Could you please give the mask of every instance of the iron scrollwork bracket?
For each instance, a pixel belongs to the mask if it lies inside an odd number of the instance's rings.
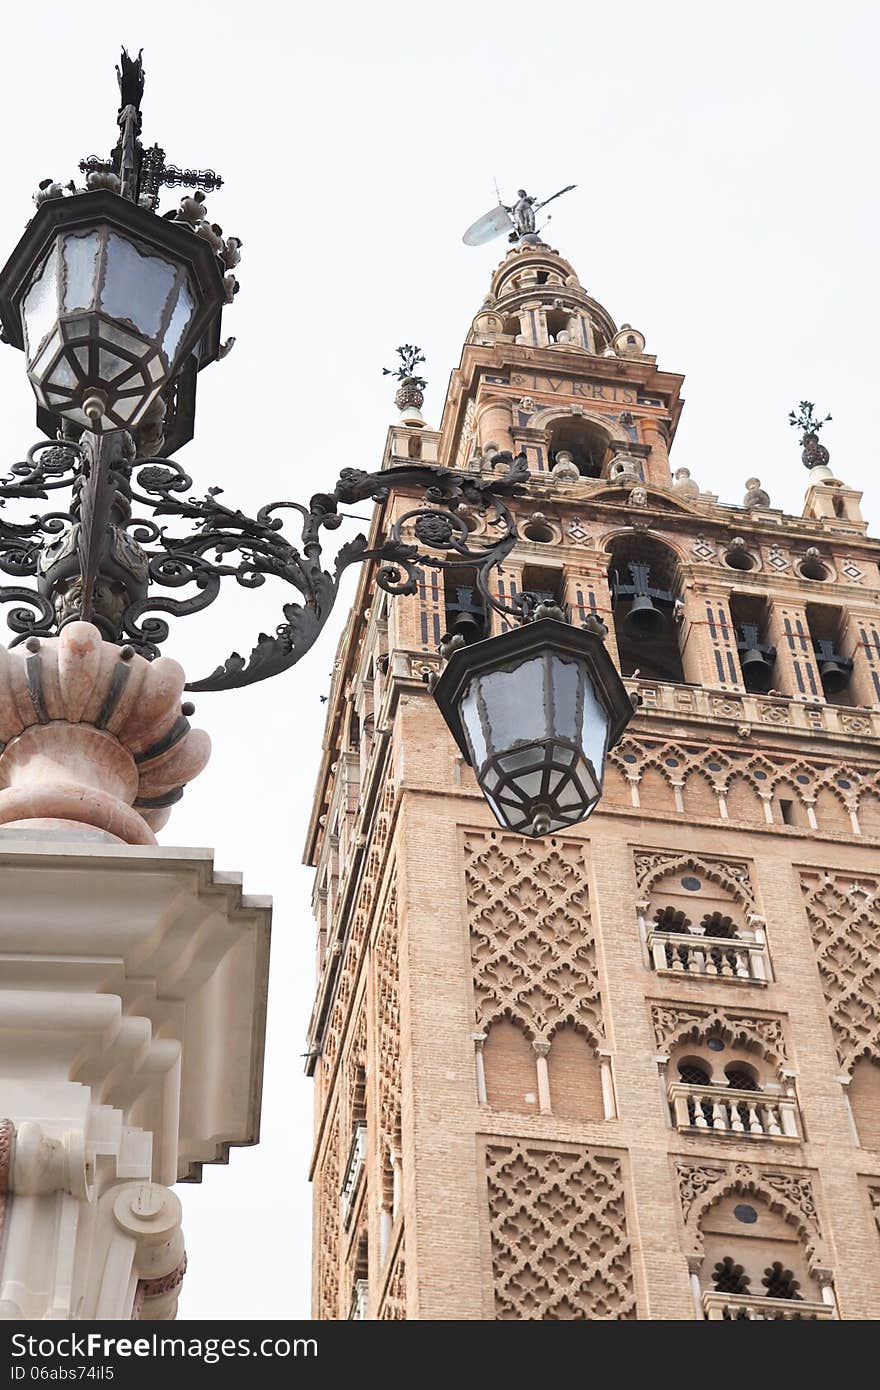
[[[290,500],[269,503],[254,518],[225,505],[217,487],[201,498],[191,495],[192,479],[173,459],[130,460],[124,447],[111,448],[106,437],[83,436],[80,442],[38,443],[0,484],[0,569],[15,576],[37,576],[38,591],[12,585],[0,588],[0,602],[20,604],[7,617],[18,642],[31,635],[51,633],[77,616],[97,623],[107,639],[129,644],[147,657],[155,657],[170,631],[163,614],[179,618],[206,609],[218,596],[223,578],[230,577],[245,588],[261,587],[269,576],[291,585],[301,598],[282,605],[283,619],[271,634],[261,633],[247,659],[235,651],[209,675],[186,686],[189,691],[226,690],[252,684],[288,669],[311,649],[333,610],[343,573],[354,563],[375,563],[377,587],[394,596],[417,593],[420,566],[442,569],[465,565],[475,569],[477,588],[489,608],[522,621],[521,604],[505,602],[489,588],[490,573],[501,565],[519,539],[508,502],[530,477],[524,455],[496,454],[492,476],[480,477],[429,464],[399,465],[380,472],[344,469],[333,491],[315,493],[307,506]],[[337,529],[345,519],[339,507],[415,492],[422,499],[393,523],[389,537],[373,548],[362,533],[339,547],[331,572],[322,563],[324,532]],[[71,506],[16,525],[2,519],[7,499],[40,498],[63,486],[72,490]],[[483,513],[490,539],[473,542],[462,508]],[[300,519],[298,544],[284,536],[282,512],[293,511]],[[177,535],[169,529],[175,520],[191,523],[189,534]],[[161,589],[189,589],[185,597],[162,596]]]

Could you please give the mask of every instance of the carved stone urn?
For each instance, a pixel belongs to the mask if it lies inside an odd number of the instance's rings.
[[[211,752],[208,734],[191,728],[187,715],[193,707],[181,704],[185,675],[178,662],[164,656],[150,663],[130,648],[105,642],[95,625],[77,621],[65,626],[58,637],[30,637],[22,647],[0,650],[0,830],[49,830],[95,834],[123,844],[155,845],[155,831],[165,824],[185,785],[203,769]]]

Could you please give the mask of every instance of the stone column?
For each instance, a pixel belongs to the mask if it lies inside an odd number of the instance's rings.
[[[515,453],[511,431],[511,411],[509,402],[502,399],[490,399],[477,406],[476,423],[477,438],[481,452],[485,450],[490,443],[497,445],[497,451]]]
[[[771,603],[767,640],[777,648],[776,666],[778,687],[781,693],[801,702],[816,702],[825,700],[814,656],[805,608],[798,604],[781,600]]]
[[[683,613],[679,640],[685,679],[692,684],[733,692],[745,692],[737,648],[736,632],[730,613],[727,593],[721,589],[713,590],[706,585],[687,585],[682,593]]]
[[[854,660],[850,687],[856,705],[880,707],[880,623],[875,610],[852,603],[849,607],[840,653]]]
[[[550,1043],[542,1041],[534,1041],[532,1045],[536,1055],[536,1061],[539,1107],[541,1114],[548,1114],[552,1113],[547,1057],[550,1050]]]
[[[671,478],[666,429],[667,421],[652,416],[640,418],[639,423],[640,432],[645,443],[651,447],[644,465],[647,484],[667,488],[671,486]]]

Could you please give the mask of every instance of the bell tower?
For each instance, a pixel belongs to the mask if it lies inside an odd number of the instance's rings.
[[[856,491],[837,478],[807,402],[796,417],[810,479],[802,516],[784,515],[752,477],[740,502],[723,501],[670,462],[684,379],[660,368],[638,329],[616,325],[559,254],[532,234],[513,245],[496,271],[452,375],[439,430],[428,427],[409,395],[388,434],[384,467],[418,458],[477,475],[525,453],[531,478],[513,505],[520,541],[495,574],[500,596],[530,595],[567,606],[576,624],[595,614],[608,625],[608,650],[640,708],[606,764],[603,796],[588,822],[558,835],[520,836],[498,827],[427,691],[443,636],[459,631],[470,642],[497,630],[466,566],[424,567],[416,598],[389,598],[366,571],[337,656],[306,858],[315,866],[318,983],[307,1058],[316,1082],[314,1297],[317,1318],[822,1320],[880,1318],[876,1265],[880,1206],[880,599],[879,544],[867,537]],[[405,522],[406,498],[378,502],[370,544]],[[460,513],[471,535],[486,534],[487,516],[467,507]]]

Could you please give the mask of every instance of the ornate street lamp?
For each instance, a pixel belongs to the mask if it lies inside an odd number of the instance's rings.
[[[512,830],[538,837],[584,821],[600,800],[606,752],[618,741],[633,712],[633,704],[603,643],[607,628],[591,617],[578,629],[553,617],[536,616],[535,620],[491,639],[456,649],[434,688],[435,699],[498,821]]]
[[[29,378],[41,409],[94,432],[138,428],[147,412],[199,342],[218,321],[224,298],[223,273],[213,247],[183,223],[172,223],[105,188],[44,200],[2,273],[0,312],[8,341],[25,350]]]
[[[44,181],[36,195],[37,211],[0,277],[0,312],[6,341],[24,350],[41,426],[48,436],[0,482],[0,504],[70,490],[69,507],[16,524],[0,511],[0,570],[38,583],[0,587],[0,603],[14,603],[7,620],[17,642],[52,634],[78,619],[95,624],[105,640],[152,659],[170,632],[163,614],[183,616],[205,609],[218,595],[224,576],[252,589],[271,576],[292,585],[303,601],[288,603],[273,634],[261,634],[247,659],[234,652],[213,673],[187,686],[195,692],[241,687],[287,670],[312,647],[335,604],[341,575],[351,563],[376,562],[376,584],[391,595],[416,594],[419,567],[472,568],[483,604],[506,617],[514,630],[467,646],[459,633],[440,652],[452,657],[435,690],[440,708],[500,822],[526,834],[539,835],[585,820],[600,798],[605,757],[632,715],[632,704],[602,644],[603,625],[568,626],[560,609],[525,593],[505,603],[488,580],[519,540],[508,500],[519,495],[529,475],[524,456],[496,455],[489,477],[418,463],[372,473],[345,468],[332,492],[317,492],[308,503],[270,502],[254,518],[220,503],[216,487],[197,497],[191,477],[169,455],[192,436],[196,371],[220,356],[220,310],[233,299],[240,242],[207,221],[203,190],[222,183],[215,173],[166,166],[162,149],[140,145],[143,64],[122,53],[118,141],[108,160],[84,159],[85,189]],[[424,500],[396,521],[389,537],[373,549],[362,534],[340,547],[331,574],[322,568],[322,532],[341,526],[340,506],[386,499],[391,492],[418,493]],[[397,373],[409,408],[421,405],[420,349],[406,344]],[[194,186],[174,214],[156,213],[161,185]],[[485,515],[489,542],[473,541],[460,509],[465,505]],[[302,523],[298,546],[284,536],[282,513],[293,511]],[[143,804],[157,810],[179,798],[177,789]],[[186,707],[168,738],[180,740],[189,728]]]

